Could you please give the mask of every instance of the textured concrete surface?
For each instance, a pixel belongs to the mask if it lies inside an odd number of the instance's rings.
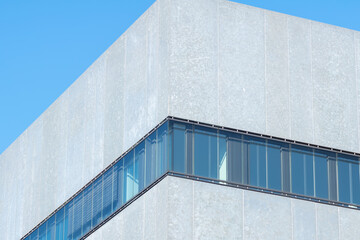
[[[223,0],[159,0],[142,16],[65,92],[0,156],[0,229],[3,239],[19,239],[77,191],[105,167],[130,147],[164,118],[170,115],[327,146],[351,151],[360,152],[360,33],[355,31],[269,11]],[[191,229],[198,238],[203,237],[204,229],[200,226],[183,224],[180,229]],[[286,205],[286,209],[293,209],[297,225],[306,226],[299,217],[302,213],[293,205]],[[250,226],[241,236],[254,236]],[[186,217],[190,210],[181,208],[180,216]],[[195,207],[196,215],[201,218],[202,210]],[[288,237],[288,229],[286,228],[279,236]],[[175,230],[165,235],[171,238],[177,234]],[[321,232],[326,226],[318,225],[316,231]],[[300,237],[299,232],[294,232],[294,238]],[[308,236],[315,236],[312,229]],[[145,229],[151,233],[155,229]]]
[[[168,176],[89,237],[88,239],[105,239],[110,240],[115,239],[186,239],[235,239],[240,240],[245,239],[332,239],[358,239],[359,229],[356,224],[360,219],[360,211],[321,204],[240,189]]]

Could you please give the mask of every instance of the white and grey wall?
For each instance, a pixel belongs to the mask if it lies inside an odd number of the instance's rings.
[[[358,239],[360,233],[360,229],[356,223],[360,221],[360,214],[355,210],[332,206],[322,204],[235,188],[168,176],[90,236],[88,240],[104,239],[108,240],[123,239],[163,240],[202,239],[230,239],[239,240],[246,239],[277,240],[337,239],[341,240]]]
[[[159,0],[146,12],[65,92],[0,156],[0,230],[4,239],[17,239],[24,235],[162,120],[169,115],[291,139],[360,153],[359,123],[360,119],[360,33],[355,31],[269,11],[223,0]]]

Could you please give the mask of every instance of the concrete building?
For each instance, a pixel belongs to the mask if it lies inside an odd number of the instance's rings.
[[[67,90],[0,156],[0,225],[1,239],[77,239],[81,237],[94,239],[360,239],[360,180],[359,176],[360,128],[360,33],[355,31],[248,6],[223,0],[158,0]]]

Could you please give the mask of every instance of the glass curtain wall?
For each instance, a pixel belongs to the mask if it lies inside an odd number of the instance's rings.
[[[79,239],[117,210],[136,195],[164,174],[168,169],[169,136],[168,131],[168,123],[166,122],[136,146],[110,168],[97,178],[88,186],[34,231],[25,240],[49,240],[54,239],[58,240]]]
[[[305,197],[341,202],[349,204],[360,205],[360,181],[359,158],[355,156],[342,154],[275,140],[258,137],[186,123],[175,121],[170,121],[170,136],[171,142],[170,171],[208,178],[215,179],[267,189],[296,194]]]
[[[260,188],[295,194],[305,197],[342,202],[347,204],[360,205],[360,179],[359,158],[355,156],[342,154],[275,140],[258,137],[172,120],[168,120],[134,147],[110,168],[97,178],[88,186],[29,235],[26,239],[79,239],[100,223],[165,173],[169,171]]]

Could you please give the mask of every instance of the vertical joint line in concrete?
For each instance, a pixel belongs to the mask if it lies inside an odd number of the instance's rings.
[[[310,25],[310,74],[312,86],[312,123],[313,137],[312,141],[315,142],[315,126],[314,101],[314,87],[313,70],[313,56],[312,39],[312,22],[311,20],[309,21]]]
[[[265,10],[261,10],[263,11],[264,24],[263,28],[264,40],[264,76],[265,86],[264,90],[265,104],[265,131],[267,134],[268,130],[268,123],[267,119],[268,117],[267,115],[268,111],[267,107],[268,108],[267,96],[266,92],[267,88],[267,70],[266,66],[267,62],[266,52],[267,50],[266,45],[266,14]]]
[[[123,85],[124,93],[126,92],[125,89],[126,85],[125,83],[127,78],[126,74],[127,56],[127,35],[125,35],[124,38],[124,78]],[[127,132],[125,130],[125,94],[123,94],[122,105],[122,109],[123,109],[122,113],[123,125],[123,133]],[[124,145],[125,141],[124,140],[126,136],[123,134],[122,140],[123,142],[122,147],[124,150]]]
[[[355,72],[355,84],[356,92],[357,104],[359,104],[359,91],[358,86],[359,88],[358,79],[358,67],[360,66],[357,57],[359,49],[357,48],[355,32],[353,32],[354,48]],[[357,127],[358,135],[358,152],[360,148],[360,130],[359,128],[360,124],[359,113],[359,109],[357,109],[357,116],[356,114],[357,120],[358,125],[357,123],[358,129]]]
[[[294,239],[294,218],[293,203],[293,199],[290,199],[290,206],[291,214],[290,212],[291,222],[291,229],[292,239]]]
[[[245,192],[243,189],[242,194],[243,201],[242,204],[242,215],[243,219],[242,224],[242,230],[243,234],[242,238],[245,239],[245,213],[244,215],[245,209]]]
[[[338,218],[337,216],[338,220],[338,239],[340,239],[340,230],[341,232],[340,223],[340,209],[338,206],[337,210]]]
[[[194,222],[195,223],[194,219],[195,217],[195,213],[194,208],[195,208],[194,204],[195,206],[195,202],[194,195],[195,191],[194,187],[195,189],[194,183],[195,185],[195,181],[192,181],[192,236],[194,240],[195,238],[195,229],[194,224],[195,226]]]
[[[318,237],[318,219],[317,215],[318,207],[315,203],[314,205],[315,209],[315,239],[318,239],[317,235]]]
[[[220,1],[218,1],[217,4],[217,92],[218,96],[217,107],[217,124],[220,124]]]
[[[289,104],[288,102],[289,112],[289,132],[290,134],[289,136],[291,139],[292,135],[292,124],[291,103],[291,97],[290,72],[290,42],[289,25],[289,16],[286,16],[287,24],[287,48],[288,52],[287,57],[288,62],[287,67],[287,74],[288,80],[287,78],[288,84],[288,98]]]

